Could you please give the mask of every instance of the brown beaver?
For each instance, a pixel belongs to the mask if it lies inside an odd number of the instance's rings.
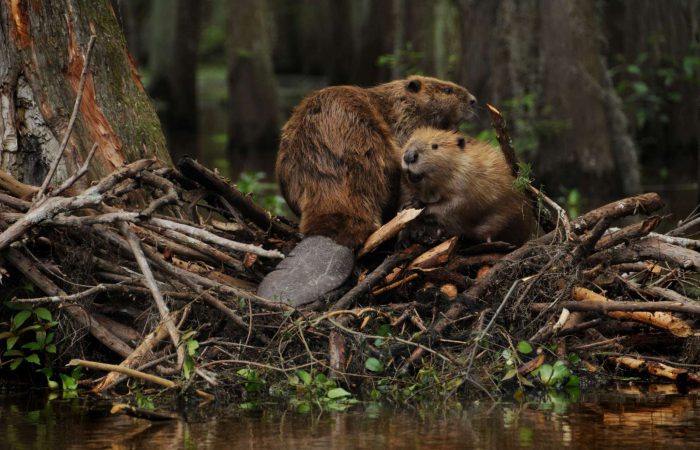
[[[533,230],[534,220],[531,209],[524,194],[514,190],[511,170],[500,150],[487,143],[470,139],[458,133],[431,128],[422,128],[415,131],[403,148],[402,165],[402,204],[418,203],[425,206],[424,216],[435,218],[437,222],[449,235],[459,235],[473,242],[503,241],[521,246],[530,236]]]
[[[381,223],[395,213],[398,205],[401,168],[401,147],[416,128],[428,126],[450,130],[471,117],[476,98],[464,88],[453,83],[428,77],[414,76],[373,87],[333,86],[312,93],[299,104],[283,128],[276,164],[276,174],[283,195],[294,212],[300,216],[300,230],[307,236],[274,271],[267,275],[257,290],[259,295],[288,302],[296,306],[316,300],[323,294],[339,286],[350,275],[354,262],[354,252]]]
[[[471,116],[475,98],[464,88],[452,83],[432,78],[415,76],[404,80],[398,80],[367,89],[351,86],[338,86],[322,89],[304,99],[283,128],[276,166],[276,173],[283,194],[291,208],[301,218],[300,231],[307,235],[324,235],[347,247],[356,248],[388,217],[396,212],[400,174],[400,149],[416,127],[427,126],[448,129],[456,127]]]

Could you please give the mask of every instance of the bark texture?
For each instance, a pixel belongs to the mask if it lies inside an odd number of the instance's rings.
[[[637,155],[620,99],[612,86],[604,53],[604,45],[601,12],[594,1],[578,2],[519,1],[483,2],[464,0],[460,2],[462,22],[461,31],[462,48],[459,80],[464,85],[478,94],[480,102],[490,102],[497,105],[509,105],[509,119],[514,125],[514,134],[527,142],[517,150],[529,152],[524,159],[531,161],[537,178],[554,194],[576,187],[588,201],[595,204],[623,194],[629,195],[641,191]],[[492,38],[494,28],[503,31]]]
[[[89,178],[99,178],[130,161],[153,156],[170,165],[170,159],[158,119],[140,81],[138,73],[132,62],[116,18],[108,0],[60,0],[48,2],[31,2],[19,0],[1,0],[0,5],[0,134],[1,143],[0,166],[24,182],[37,185],[41,183],[57,153],[60,141],[64,135],[77,93],[85,48],[92,33],[97,36],[77,121],[63,159],[53,183],[61,182],[79,167],[95,142],[99,147],[89,171]]]

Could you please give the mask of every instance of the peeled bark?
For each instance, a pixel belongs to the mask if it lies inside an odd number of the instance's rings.
[[[0,0],[0,135],[1,143],[0,166],[25,183],[37,185],[41,183],[57,155],[59,144],[64,135],[77,93],[87,44],[92,34],[97,36],[77,120],[64,156],[52,183],[59,183],[78,169],[95,142],[99,147],[85,180],[100,178],[126,163],[141,158],[154,156],[167,165],[170,161],[160,124],[129,55],[123,36],[108,0],[63,0],[47,2],[27,2],[19,0]]]

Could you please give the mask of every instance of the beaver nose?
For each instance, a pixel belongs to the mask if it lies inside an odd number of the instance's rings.
[[[475,96],[471,94],[469,94],[469,104],[470,106],[474,106],[477,102],[477,100]]]
[[[403,157],[404,162],[409,165],[412,164],[416,162],[418,158],[418,152],[416,148],[414,147],[410,147],[405,153]]]

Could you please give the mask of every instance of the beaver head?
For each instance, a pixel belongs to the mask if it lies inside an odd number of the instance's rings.
[[[439,202],[453,196],[454,189],[460,189],[462,185],[455,183],[466,169],[469,162],[469,156],[465,152],[465,148],[469,141],[466,137],[456,132],[439,130],[431,128],[420,128],[414,132],[403,148],[401,163],[402,167],[403,185],[417,199],[426,205]]]
[[[430,77],[420,76],[412,76],[406,79],[393,81],[371,89],[379,98],[388,114],[387,118],[397,138],[399,145],[403,145],[415,129],[422,127],[431,127],[446,130],[456,130],[461,123],[470,119],[474,114],[473,110],[476,103],[476,98],[467,89],[454,83]]]

